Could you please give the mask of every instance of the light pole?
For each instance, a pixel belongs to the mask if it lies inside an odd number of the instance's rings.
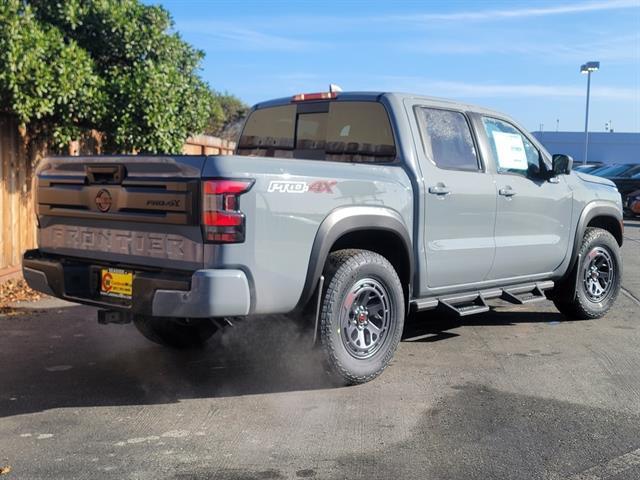
[[[591,73],[599,70],[600,65],[600,61],[591,61],[582,65],[580,69],[580,73],[587,74],[587,87],[586,102],[585,125],[585,140],[584,153],[583,164],[587,164],[588,150],[588,129],[589,109],[590,87],[590,81]]]

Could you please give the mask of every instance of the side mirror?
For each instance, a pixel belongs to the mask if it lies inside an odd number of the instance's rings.
[[[552,171],[555,176],[560,175],[567,175],[571,172],[573,163],[572,157],[564,154],[554,154],[552,158]]]

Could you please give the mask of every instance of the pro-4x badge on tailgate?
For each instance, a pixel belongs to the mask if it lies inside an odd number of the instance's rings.
[[[304,193],[308,192],[321,193],[333,193],[333,188],[337,183],[337,181],[331,180],[318,180],[313,182],[295,181],[271,181],[268,187],[268,192],[273,193],[273,192],[280,193]]]

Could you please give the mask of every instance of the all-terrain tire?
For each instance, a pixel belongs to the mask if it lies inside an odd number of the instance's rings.
[[[321,302],[319,338],[329,374],[345,384],[358,384],[367,382],[381,374],[391,360],[401,338],[405,315],[404,295],[401,283],[394,268],[386,258],[372,251],[349,249],[330,253],[324,271],[326,287]],[[367,342],[375,345],[367,349]]]
[[[551,295],[552,300],[560,312],[572,319],[593,319],[603,317],[613,305],[620,291],[622,276],[622,264],[618,244],[612,234],[605,230],[598,228],[588,227],[585,232],[579,252],[579,256],[573,269],[564,280],[555,287]],[[598,255],[602,255],[606,262],[610,262],[611,277],[605,294],[599,298],[588,291],[588,279],[591,266]]]
[[[168,317],[157,317],[136,315],[133,320],[134,325],[143,336],[152,342],[175,349],[182,349],[202,347],[217,330],[217,326],[209,319],[191,319],[187,321],[183,319],[176,319]]]

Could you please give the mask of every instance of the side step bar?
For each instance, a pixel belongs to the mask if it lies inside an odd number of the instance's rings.
[[[501,298],[512,303],[521,305],[535,302],[545,300],[547,299],[542,288],[541,290],[537,284],[534,289],[530,291],[524,290],[524,291],[520,288],[504,289]]]
[[[490,307],[485,300],[499,298],[514,304],[521,305],[546,300],[544,292],[554,286],[554,281],[539,282],[508,286],[508,287],[483,290],[456,295],[446,295],[439,297],[430,297],[418,299],[411,301],[411,309],[413,312],[440,308],[455,313],[460,316],[466,316],[478,313],[483,313],[489,311]]]
[[[461,299],[453,297],[443,298],[439,300],[439,305],[461,316],[466,316],[478,313],[483,313],[491,310],[480,293],[471,300],[466,299],[468,298]]]

